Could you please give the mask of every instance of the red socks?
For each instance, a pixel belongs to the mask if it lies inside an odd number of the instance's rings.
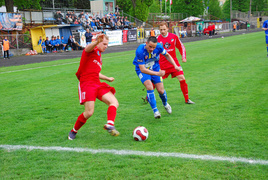
[[[183,81],[180,81],[180,86],[185,99],[185,103],[189,98],[188,93],[188,86],[185,80],[181,80]]]
[[[117,110],[118,109],[114,106],[109,106],[107,112],[107,124],[114,126],[114,121],[116,116]],[[87,120],[84,116],[83,114],[84,113],[80,114],[76,122],[72,131],[76,132],[85,124]]]
[[[74,130],[72,131],[77,131],[85,124],[87,120],[84,116],[82,112],[81,116],[80,114],[74,126]]]
[[[112,105],[108,107],[107,114],[107,124],[114,126],[114,121],[116,116],[117,110],[118,109],[114,106]]]

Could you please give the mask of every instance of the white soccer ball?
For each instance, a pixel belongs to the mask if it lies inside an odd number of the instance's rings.
[[[146,128],[142,126],[139,126],[135,128],[133,132],[133,136],[134,140],[139,141],[145,141],[148,137],[149,133],[147,129]]]

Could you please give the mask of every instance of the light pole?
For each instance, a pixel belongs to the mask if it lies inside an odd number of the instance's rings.
[[[231,19],[232,21],[232,0],[230,0],[230,32],[232,28]]]

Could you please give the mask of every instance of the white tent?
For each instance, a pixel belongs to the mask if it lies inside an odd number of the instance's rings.
[[[191,16],[189,17],[188,17],[180,21],[181,22],[195,22],[203,20],[202,19],[197,17]]]

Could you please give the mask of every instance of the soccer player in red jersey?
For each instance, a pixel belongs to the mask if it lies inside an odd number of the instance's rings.
[[[168,26],[166,22],[162,22],[159,26],[160,32],[161,33],[158,37],[158,42],[161,43],[166,50],[172,57],[177,65],[177,66],[181,67],[178,60],[176,56],[176,48],[179,49],[180,53],[182,57],[182,62],[186,62],[186,51],[184,46],[180,40],[177,35],[168,32]],[[159,61],[161,70],[165,70],[165,74],[162,78],[164,79],[168,77],[171,73],[172,78],[176,77],[179,80],[180,84],[181,90],[184,96],[186,105],[187,104],[194,104],[194,102],[189,99],[188,92],[188,86],[185,79],[183,71],[177,71],[171,63],[162,55],[160,55],[160,59]]]
[[[96,37],[96,41],[86,46],[87,47],[83,50],[80,62],[80,65],[76,74],[79,81],[79,88],[78,86],[79,94],[80,104],[85,106],[85,110],[78,118],[73,128],[69,133],[68,139],[71,140],[75,139],[77,132],[86,122],[94,113],[94,109],[96,98],[108,105],[107,116],[107,124],[104,125],[104,129],[108,131],[112,136],[118,136],[119,132],[115,129],[114,124],[115,119],[117,111],[119,104],[115,96],[115,89],[104,82],[100,82],[100,79],[111,82],[115,81],[113,77],[108,77],[100,73],[102,67],[102,63],[101,52],[104,52],[108,46],[109,39],[107,35],[102,34]]]

